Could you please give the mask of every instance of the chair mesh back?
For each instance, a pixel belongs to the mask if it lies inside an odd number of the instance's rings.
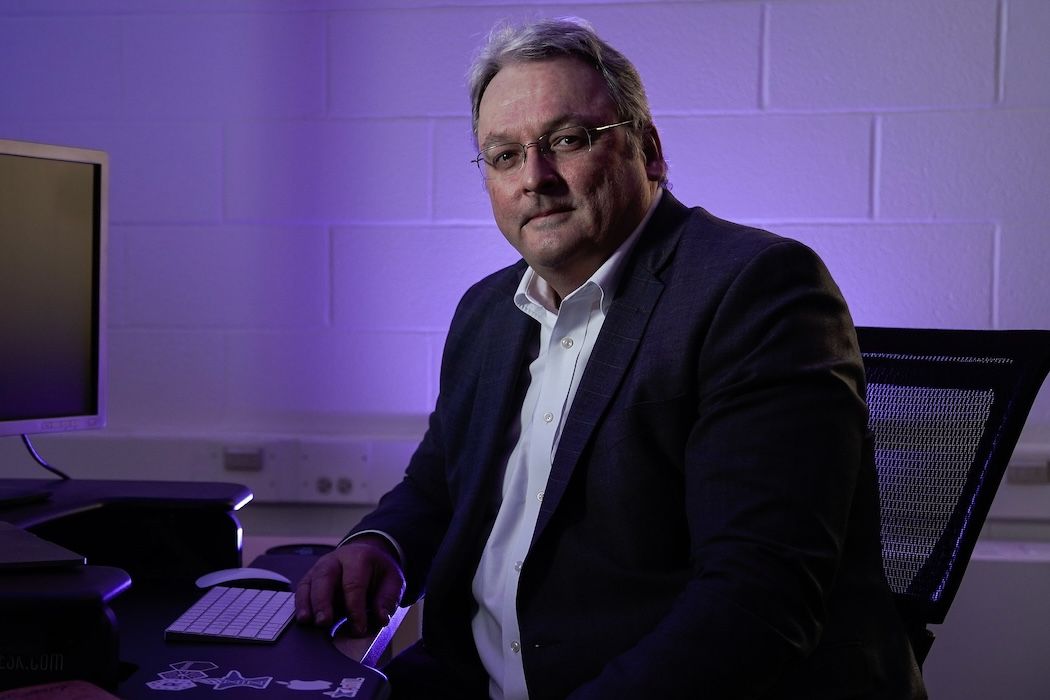
[[[879,485],[884,569],[899,606],[911,624],[941,623],[956,593],[976,541],[1037,392],[1050,366],[1050,331],[968,331],[878,328],[857,328],[868,386],[869,421]]]
[[[873,437],[881,502],[882,522],[881,531],[886,575],[892,591],[899,594],[909,593],[921,570],[932,557],[958,503],[964,498],[964,488],[988,420],[994,396],[993,391],[947,389],[874,383],[868,386],[870,426]],[[937,600],[943,595],[944,581],[931,581],[930,595]]]

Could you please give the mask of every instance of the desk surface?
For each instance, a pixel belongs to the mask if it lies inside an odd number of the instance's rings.
[[[170,691],[178,691],[179,699],[206,695],[214,699],[212,691],[238,688],[255,690],[251,697],[268,698],[354,698],[382,700],[388,695],[386,679],[379,671],[354,661],[341,653],[324,629],[292,624],[273,645],[222,642],[168,641],[163,640],[163,629],[203,593],[200,589],[178,586],[165,589],[158,586],[136,591],[134,585],[132,590],[112,602],[112,607],[118,619],[122,661],[136,665],[136,670],[119,685],[118,695],[129,700],[141,698],[172,698]],[[262,557],[251,563],[281,572],[295,581],[313,560],[308,556],[287,555]]]

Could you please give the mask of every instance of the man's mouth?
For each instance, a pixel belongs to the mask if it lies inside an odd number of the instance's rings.
[[[526,217],[525,223],[544,223],[551,220],[560,215],[568,214],[572,209],[568,207],[559,207],[555,208],[544,209],[534,213]]]

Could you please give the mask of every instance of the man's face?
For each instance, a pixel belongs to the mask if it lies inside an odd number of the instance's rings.
[[[496,224],[522,257],[563,297],[585,282],[630,234],[643,217],[656,190],[659,170],[628,138],[629,125],[594,134],[591,151],[553,162],[542,155],[536,147],[529,147],[524,166],[518,171],[488,177],[486,184]],[[479,105],[478,138],[480,148],[507,142],[529,143],[563,126],[597,127],[621,121],[598,70],[574,58],[559,58],[545,61],[516,63],[503,67],[490,82]]]

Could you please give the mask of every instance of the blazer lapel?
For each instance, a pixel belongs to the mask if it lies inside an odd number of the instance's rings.
[[[487,534],[488,521],[494,518],[500,502],[502,467],[509,453],[512,421],[515,412],[519,411],[526,386],[529,357],[534,352],[538,336],[535,321],[513,307],[512,296],[526,266],[521,263],[512,279],[507,280],[495,293],[508,304],[508,311],[494,315],[493,325],[485,330],[489,337],[476,339],[486,344],[476,391],[475,406],[485,407],[486,414],[474,426],[474,438],[469,445],[469,453],[463,456],[462,463],[477,466],[469,471],[472,477],[463,497],[483,506],[465,509],[473,514],[468,527],[481,529]]]
[[[618,293],[610,308],[575,396],[561,436],[543,498],[533,539],[535,543],[558,506],[580,457],[628,370],[664,286],[658,275],[666,264],[680,234],[681,225],[689,210],[664,190],[661,201],[626,264]]]

